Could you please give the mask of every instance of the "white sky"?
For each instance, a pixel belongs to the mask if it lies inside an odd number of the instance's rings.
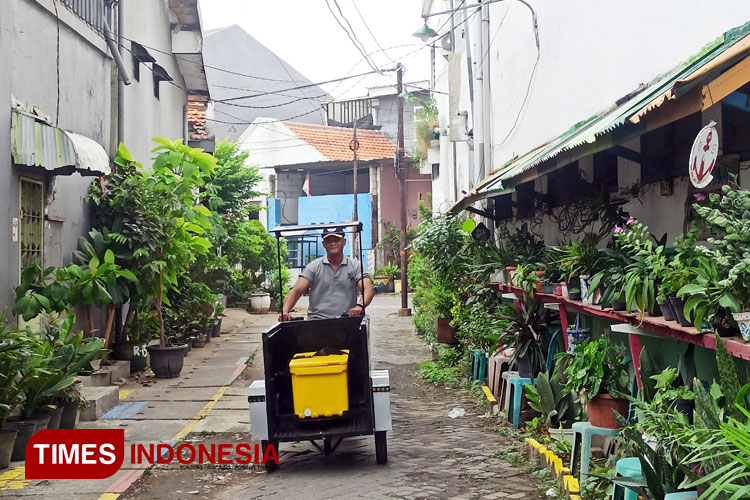
[[[200,3],[204,30],[237,24],[313,82],[324,81],[371,70],[335,19],[323,0],[203,0]],[[372,55],[376,65],[382,69],[396,66],[388,57],[401,61],[405,67],[404,82],[429,80],[429,47],[407,56],[424,43],[411,35],[422,26],[421,12],[422,0],[338,0],[338,4],[368,53],[385,49]],[[365,95],[366,87],[395,84],[395,72],[348,80],[342,83],[327,85],[323,88],[335,97]],[[333,0],[329,0],[332,9],[339,15]],[[373,34],[368,32],[362,17]]]

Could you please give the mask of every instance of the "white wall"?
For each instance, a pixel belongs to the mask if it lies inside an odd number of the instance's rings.
[[[503,2],[490,5],[490,59],[492,79],[492,111],[493,167],[497,168],[514,156],[523,154],[608,106],[621,97],[688,58],[726,31],[750,20],[750,2],[742,0],[719,0],[708,4],[695,0],[675,0],[618,2],[595,0],[570,0],[563,2],[529,0],[537,13],[541,55],[525,107],[521,108],[537,53],[529,10],[518,2]],[[516,128],[503,144],[521,110]]]
[[[171,53],[172,47],[168,5],[166,1],[150,0],[129,0],[120,3],[124,20],[123,43],[128,50],[124,51],[124,62],[133,84],[124,87],[124,104],[123,141],[129,148],[135,159],[149,167],[154,154],[149,151],[155,146],[151,138],[158,136],[173,140],[185,137],[185,106],[187,102],[187,92],[181,89],[185,84],[174,57]],[[134,40],[142,45],[157,49],[162,52],[147,49],[152,57],[174,78],[174,82],[160,81],[160,99],[154,97],[153,75],[150,63],[140,63],[140,81],[133,79],[133,60],[130,40]]]
[[[537,51],[530,10],[518,1],[497,2],[489,5],[489,51],[479,49],[481,14],[471,15],[475,9],[467,10],[469,21],[463,26],[461,13],[456,13],[456,50],[466,56],[465,42],[468,37],[475,81],[474,103],[476,120],[472,122],[468,94],[467,72],[462,73],[460,108],[469,112],[469,125],[474,131],[474,152],[464,149],[464,176],[477,171],[480,143],[484,134],[481,118],[481,110],[491,113],[491,166],[487,173],[568,130],[574,124],[613,104],[616,100],[688,58],[726,31],[750,20],[750,3],[742,0],[722,0],[711,3],[710,9],[697,0],[630,1],[570,0],[563,2],[528,0],[537,13],[540,50],[537,68],[533,74]],[[440,201],[436,206],[447,207],[454,198],[445,172],[452,171],[452,151],[443,151],[450,143],[441,142],[441,178],[433,185],[433,198]],[[448,92],[448,67],[444,50],[439,48],[436,60],[436,91]],[[490,59],[490,103],[482,103],[481,86],[476,78],[481,75],[481,60],[486,55]],[[448,15],[429,17],[430,26],[442,33],[449,31]],[[448,96],[438,95],[442,127],[448,122]],[[450,0],[433,0],[432,12],[450,10]],[[476,174],[457,178],[460,186],[476,183]],[[477,166],[471,169],[469,157]]]

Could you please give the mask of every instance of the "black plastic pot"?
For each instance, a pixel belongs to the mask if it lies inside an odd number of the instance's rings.
[[[692,400],[682,399],[677,399],[675,402],[675,408],[678,412],[682,413],[687,416],[690,424],[692,425],[694,420],[693,415],[695,408],[695,401],[691,399]]]
[[[665,320],[670,321],[674,321],[675,319],[673,310],[669,302],[665,300],[666,301],[657,301],[660,308],[663,316]]]
[[[222,320],[221,317],[218,321],[218,323],[214,325],[211,329],[211,336],[214,337],[219,337],[221,334],[221,326]]]
[[[663,315],[663,312],[658,302],[655,302],[651,311],[649,311],[649,315],[652,317],[659,317]]]
[[[612,303],[612,307],[613,311],[625,311],[627,306],[627,304],[618,300],[613,300]]]
[[[36,431],[36,424],[31,421],[21,421],[6,422],[2,427],[3,431],[15,430],[17,433],[11,457],[11,461],[25,460],[25,451],[26,445]]]
[[[517,360],[519,377],[526,378],[532,378],[532,370],[530,360],[526,357],[519,357]]]
[[[568,297],[570,300],[581,301],[581,287],[580,280],[577,276],[576,278],[571,278],[567,280]],[[576,289],[578,291],[572,291]]]
[[[50,406],[45,406],[38,409],[35,416],[49,416],[49,419],[47,427],[49,429],[59,429],[60,422],[63,408],[59,405],[48,405]]]
[[[50,416],[48,415],[37,415],[32,418],[28,418],[23,420],[34,422],[36,426],[36,432],[47,429],[49,424]]]
[[[14,443],[18,432],[14,430],[2,430],[0,433],[0,469],[8,468],[14,447]]]
[[[183,367],[184,357],[188,347],[187,343],[165,347],[157,346],[148,346],[147,349],[149,353],[151,361],[151,368],[157,378],[174,378],[179,376]]]
[[[62,415],[60,421],[60,429],[74,429],[78,423],[79,417],[79,409],[77,403],[67,403],[63,405],[63,410]]]
[[[675,315],[675,317],[679,324],[684,327],[688,327],[693,325],[692,321],[684,316],[684,300],[675,296],[669,296],[668,299]]]

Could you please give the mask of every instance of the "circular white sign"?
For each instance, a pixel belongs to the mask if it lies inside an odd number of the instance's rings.
[[[715,166],[718,155],[719,143],[718,133],[713,122],[702,129],[697,136],[692,147],[689,162],[689,174],[692,184],[697,188],[703,188],[710,184],[713,179],[711,173]]]

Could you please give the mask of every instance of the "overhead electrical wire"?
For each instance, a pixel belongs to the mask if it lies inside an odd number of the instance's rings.
[[[393,60],[382,47],[370,28],[364,17],[358,8],[355,0],[352,0],[352,4],[354,8],[366,29],[377,46],[392,63],[396,65],[396,61]]]
[[[337,23],[347,35],[354,46],[362,55],[369,66],[376,72],[380,73],[380,70],[372,59],[368,55],[361,41],[357,37],[347,18],[344,15],[337,1],[338,0],[333,0],[334,3],[341,17],[349,27],[349,29],[347,29],[336,14],[330,4],[329,0],[325,0],[326,6]]]

